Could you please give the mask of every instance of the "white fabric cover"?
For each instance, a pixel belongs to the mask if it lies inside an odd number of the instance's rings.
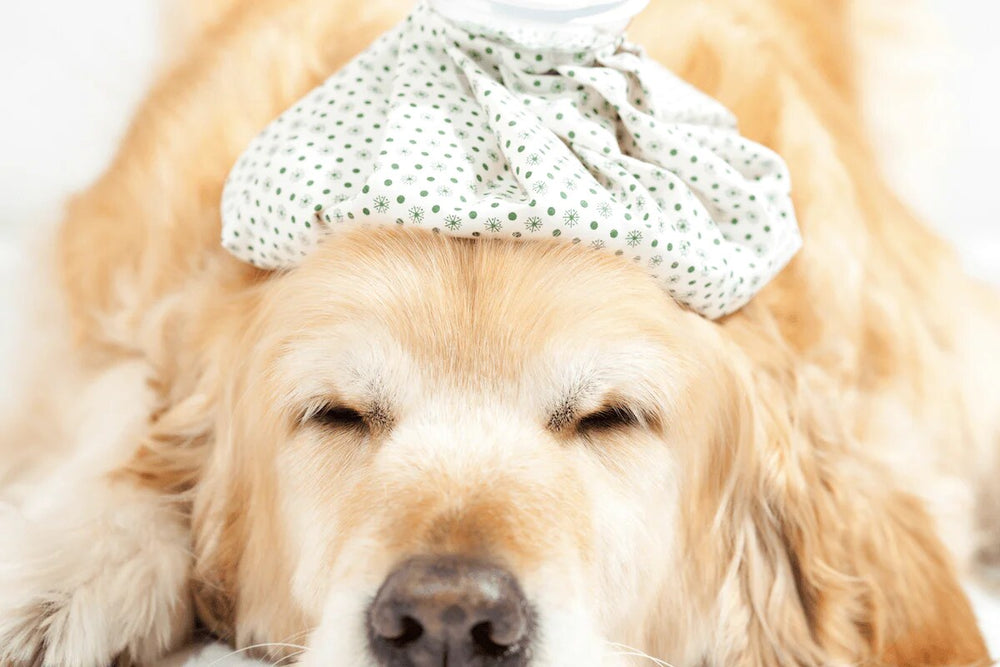
[[[738,135],[731,113],[652,61],[618,35],[582,25],[557,31],[541,26],[507,34],[482,26],[454,24],[423,3],[403,22],[268,126],[239,160],[228,180],[223,199],[223,243],[236,257],[271,270],[293,266],[329,233],[360,226],[396,225],[420,227],[461,237],[555,239],[611,251],[644,266],[677,300],[712,319],[739,309],[785,265],[800,246],[785,164],[775,153]]]

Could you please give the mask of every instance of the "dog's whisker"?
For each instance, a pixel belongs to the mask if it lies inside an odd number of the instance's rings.
[[[299,649],[299,654],[308,651],[308,647],[296,644],[277,642],[269,642],[267,643],[261,643],[252,645],[235,650],[209,663],[208,667],[213,667],[225,659],[250,651],[263,648],[290,648]]]
[[[641,658],[652,662],[660,667],[675,667],[670,663],[660,660],[641,652],[625,651],[620,651],[607,654],[613,656],[629,656]]]
[[[292,634],[282,639],[277,646],[271,648],[264,654],[263,659],[268,661],[272,660],[271,655],[280,648],[286,647],[287,644],[291,642],[295,642],[305,637],[313,631],[310,629],[306,629]],[[305,651],[299,651],[291,655],[300,655]],[[280,659],[282,660],[287,659],[287,656]]]
[[[291,664],[300,656],[308,651],[297,651],[286,656],[280,659],[276,662],[272,662],[272,667],[280,667],[284,665]]]
[[[663,660],[654,657],[634,647],[615,642],[605,642],[612,648],[616,650],[608,654],[614,656],[629,656],[642,658],[651,662],[660,667],[676,667],[673,665]]]

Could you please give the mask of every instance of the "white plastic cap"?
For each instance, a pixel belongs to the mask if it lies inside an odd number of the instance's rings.
[[[547,25],[571,25],[596,27],[609,32],[620,32],[648,4],[649,0],[430,0],[431,7],[439,13],[454,21],[487,24],[503,23],[506,27],[512,25],[522,28],[536,28]]]

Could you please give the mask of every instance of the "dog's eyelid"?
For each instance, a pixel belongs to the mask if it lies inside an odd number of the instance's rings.
[[[354,408],[341,404],[327,404],[309,410],[303,418],[303,422],[310,422],[333,426],[346,426],[367,427],[367,420],[362,412]]]
[[[350,428],[368,431],[371,427],[367,412],[344,403],[330,401],[332,402],[318,402],[308,407],[301,412],[298,421],[299,426],[317,426],[325,428]]]
[[[346,402],[333,400],[320,400],[301,411],[298,421],[299,426],[317,426],[332,428],[350,428],[361,429],[374,434],[384,432],[391,429],[394,424],[394,419],[387,405],[379,401],[360,407],[356,407]]]
[[[607,403],[595,410],[582,415],[575,423],[575,429],[579,432],[635,427],[646,425],[647,421],[642,411],[636,410],[626,405],[619,403]]]

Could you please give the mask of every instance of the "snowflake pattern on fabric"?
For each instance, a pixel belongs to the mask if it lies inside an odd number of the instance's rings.
[[[403,22],[273,122],[251,143],[230,174],[222,197],[223,245],[239,259],[269,270],[294,266],[327,235],[360,226],[399,225],[465,237],[520,239],[550,238],[581,244],[641,264],[678,301],[712,319],[738,310],[785,266],[801,245],[785,163],[775,153],[738,135],[734,118],[726,109],[651,60],[619,36],[593,29],[577,44],[536,49],[514,36],[483,27],[453,23],[423,3]]]

